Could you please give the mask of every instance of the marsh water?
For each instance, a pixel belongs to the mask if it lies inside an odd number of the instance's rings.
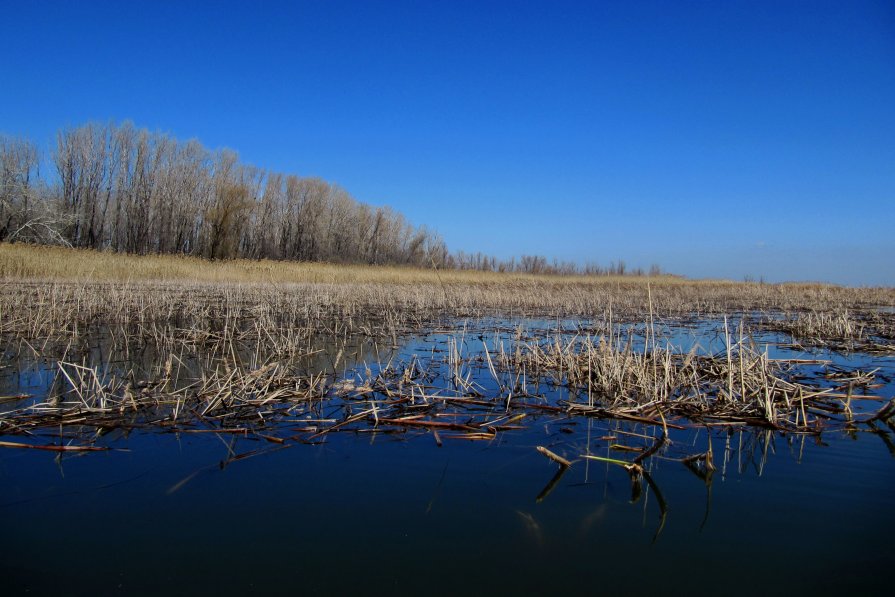
[[[579,458],[585,454],[624,458],[614,447],[621,437],[636,445],[651,436],[643,424],[545,411],[529,418],[524,428],[501,431],[492,440],[435,439],[429,429],[348,429],[311,442],[270,443],[256,436],[214,432],[190,433],[152,427],[111,430],[94,440],[109,451],[63,454],[21,449],[0,449],[0,519],[5,537],[0,555],[4,594],[128,595],[181,594],[526,594],[551,592],[700,594],[888,592],[895,555],[895,438],[887,426],[834,429],[817,434],[789,434],[743,426],[710,428],[691,424],[670,432],[671,445],[648,461],[648,480],[636,484],[624,469],[609,462]],[[334,366],[333,378],[360,379],[391,363],[421,362],[436,372],[445,368],[446,345],[457,340],[472,364],[484,349],[521,335],[520,329],[547,329],[559,338],[584,332],[579,322],[456,322],[452,330],[426,330],[399,338],[396,349],[357,343],[340,346],[341,360],[325,342],[315,358]],[[817,361],[803,366],[807,375],[832,366],[878,372],[875,396],[895,396],[893,357],[797,350],[772,333],[756,336],[772,356]],[[58,382],[57,363],[11,350],[2,370],[0,395],[29,394],[37,401]],[[663,337],[687,351],[694,342],[708,352],[718,349],[720,321],[669,328]],[[150,350],[111,358],[100,334],[82,360],[107,372],[154,361]],[[297,412],[289,428],[339,418],[345,406],[336,399]],[[714,473],[683,465],[680,457],[706,450],[709,441],[715,456]],[[498,384],[483,363],[463,370],[484,391]],[[534,448],[542,445],[575,461],[564,473]],[[563,387],[540,388],[550,404],[563,399]],[[856,415],[879,408],[880,404],[858,401]],[[437,374],[432,383],[449,383]]]

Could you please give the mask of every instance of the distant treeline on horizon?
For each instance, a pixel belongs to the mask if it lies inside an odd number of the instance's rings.
[[[181,254],[216,259],[238,258],[380,264],[541,274],[644,275],[641,269],[628,270],[622,261],[603,267],[592,263],[585,266],[534,256],[502,260],[479,253],[450,252],[442,238],[424,226],[414,226],[390,207],[374,207],[355,200],[345,189],[320,179],[277,173],[239,162],[237,154],[228,150],[211,151],[193,139],[185,142],[126,123],[120,124],[88,124],[59,132],[52,159],[57,175],[51,179],[40,176],[41,153],[32,141],[0,135],[0,241],[63,245],[139,254]],[[661,272],[654,264],[648,273],[655,276]]]

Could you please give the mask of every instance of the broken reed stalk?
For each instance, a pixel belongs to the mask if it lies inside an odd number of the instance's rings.
[[[641,464],[633,462],[587,454],[580,455],[580,457],[586,459],[609,463],[623,468],[632,476],[643,474],[644,470]]]
[[[7,448],[29,449],[58,452],[83,452],[104,451],[112,449],[107,447],[88,446],[78,445],[39,445],[22,443],[18,442],[0,441],[0,447]]]
[[[537,451],[563,468],[567,468],[571,466],[572,463],[568,460],[560,456],[543,446],[537,446],[536,449]]]

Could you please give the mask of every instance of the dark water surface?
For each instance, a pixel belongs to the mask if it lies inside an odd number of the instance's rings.
[[[546,415],[527,421],[527,429],[501,432],[494,441],[445,440],[440,448],[428,431],[330,433],[322,444],[273,444],[254,437],[152,431],[114,432],[98,440],[115,451],[62,456],[31,450],[0,449],[0,501],[2,594],[112,595],[199,594],[526,594],[555,592],[643,594],[865,593],[889,594],[895,554],[895,462],[892,432],[881,424],[882,433],[831,431],[817,437],[738,428],[714,430],[711,440],[717,471],[706,479],[673,458],[706,450],[707,430],[695,427],[671,433],[672,446],[648,462],[650,482],[637,489],[624,469],[604,462],[580,460],[556,480],[557,466],[534,450],[539,444],[572,458],[588,453],[622,459],[628,455],[609,451],[610,436],[645,433],[643,425]],[[841,365],[893,368],[892,360],[868,355],[825,355]],[[424,353],[444,337],[420,335],[403,346],[397,358]],[[28,366],[36,378],[15,374],[37,388],[47,379]],[[892,382],[873,392],[887,397],[895,394]]]

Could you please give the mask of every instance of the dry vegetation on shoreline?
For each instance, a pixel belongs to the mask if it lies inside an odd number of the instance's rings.
[[[251,434],[270,442],[313,442],[329,431],[413,430],[472,440],[489,440],[540,416],[608,418],[666,429],[637,464],[664,445],[668,425],[746,425],[800,433],[820,433],[822,429],[885,422],[895,411],[895,403],[884,404],[873,418],[853,418],[852,400],[878,403],[884,397],[865,394],[879,386],[875,372],[845,371],[831,379],[797,370],[798,361],[775,361],[752,343],[747,326],[763,326],[832,349],[891,351],[893,314],[880,312],[881,305],[895,305],[895,289],[859,289],[817,284],[769,284],[687,280],[674,277],[547,276],[259,261],[210,261],[172,256],[127,256],[83,250],[0,244],[0,336],[4,343],[4,365],[17,369],[19,360],[43,363],[53,380],[46,394],[3,396],[2,434],[30,436],[29,444],[6,442],[5,446],[56,450],[91,449],[103,430],[145,428]],[[729,315],[739,318],[735,339],[725,339],[726,354],[683,352],[662,341],[663,326],[718,322]],[[448,349],[431,346],[431,355],[408,363],[391,363],[403,338],[435,330],[448,339]],[[481,344],[486,337],[512,338],[514,326],[538,321],[505,352],[500,339],[492,354],[461,354],[467,331]],[[297,415],[320,418],[323,403],[344,410],[344,416],[328,417],[296,434]],[[40,444],[38,438],[66,426],[81,444]],[[558,320],[578,322],[581,327],[564,338]],[[480,386],[490,376],[498,390]],[[641,349],[631,339],[647,334]]]
[[[268,339],[278,336],[334,330],[394,336],[408,329],[418,329],[454,319],[501,318],[577,318],[642,323],[650,313],[659,318],[697,320],[741,313],[766,327],[818,345],[832,338],[834,346],[846,346],[848,341],[870,342],[891,341],[892,314],[879,314],[878,307],[895,304],[895,288],[853,288],[816,284],[769,284],[721,281],[693,281],[675,277],[542,276],[472,271],[438,271],[412,268],[241,260],[215,261],[173,256],[132,256],[92,251],[0,243],[0,333],[32,339],[72,337],[96,325],[140,326],[145,334],[158,336],[157,327],[174,326],[200,336],[220,327],[256,329],[252,334]]]
[[[449,284],[517,284],[531,283],[561,285],[628,283],[643,285],[648,279],[654,283],[669,284],[681,281],[679,277],[665,275],[657,276],[560,275],[451,269],[444,270],[406,266],[339,264],[316,262],[236,259],[228,260],[214,260],[178,255],[136,255],[84,249],[5,243],[0,242],[0,279],[11,280],[94,281],[127,282],[174,282],[261,284],[318,283]]]
[[[676,276],[561,275],[487,272],[472,270],[449,270],[396,266],[346,265],[328,263],[239,259],[212,261],[196,257],[173,255],[132,255],[84,249],[4,243],[0,242],[0,281],[105,282],[129,283],[144,282],[177,282],[251,284],[302,284],[306,283],[349,284],[449,285],[529,287],[554,290],[587,288],[614,290],[620,294],[628,290],[642,289],[649,285],[660,292],[664,290],[677,293],[702,292],[708,296],[715,294],[744,295],[744,305],[751,299],[758,303],[773,302],[773,295],[787,295],[806,301],[804,309],[828,300],[831,304],[895,305],[895,287],[851,288],[822,283],[802,282],[775,284],[721,280],[690,280]]]

